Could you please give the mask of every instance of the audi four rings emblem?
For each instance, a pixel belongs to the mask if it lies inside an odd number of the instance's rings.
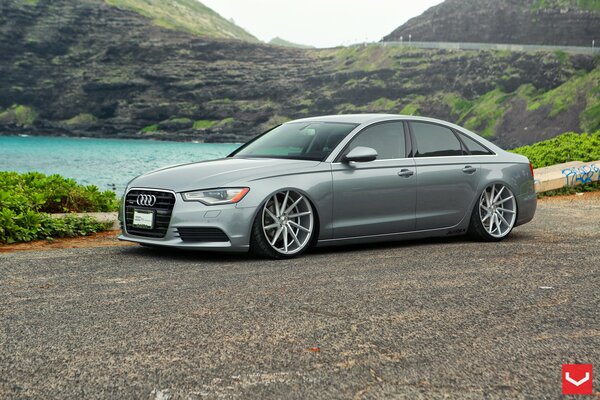
[[[146,206],[150,207],[154,205],[156,202],[156,196],[153,195],[141,194],[137,196],[137,205],[142,206]]]

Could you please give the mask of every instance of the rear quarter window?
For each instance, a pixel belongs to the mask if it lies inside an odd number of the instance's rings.
[[[464,134],[460,132],[458,132],[461,139],[469,151],[473,155],[492,155],[493,153],[475,140]]]

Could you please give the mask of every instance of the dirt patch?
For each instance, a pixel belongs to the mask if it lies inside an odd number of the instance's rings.
[[[25,243],[18,243],[14,244],[0,245],[0,253],[6,253],[20,251],[45,250],[49,250],[73,248],[83,248],[117,246],[134,246],[134,243],[119,241],[117,237],[121,231],[108,231],[87,236],[77,237],[73,238],[55,239],[51,241],[42,240]]]
[[[568,195],[548,196],[538,199],[538,202],[544,203],[569,202],[585,202],[600,203],[600,191],[595,191],[591,192],[584,192],[573,194]]]

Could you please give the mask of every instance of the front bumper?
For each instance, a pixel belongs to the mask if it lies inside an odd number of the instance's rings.
[[[195,249],[240,252],[245,252],[249,250],[250,234],[256,209],[255,207],[242,207],[232,204],[217,206],[208,206],[198,202],[187,202],[183,200],[180,194],[176,193],[176,198],[167,232],[163,238],[153,238],[135,235],[127,232],[126,224],[124,222],[122,233],[118,238],[121,240],[151,245],[187,249]],[[200,242],[182,241],[177,228],[204,228],[217,228],[223,231],[230,240],[226,242]],[[124,216],[124,210],[120,210]]]

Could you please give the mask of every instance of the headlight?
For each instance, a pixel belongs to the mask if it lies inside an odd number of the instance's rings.
[[[221,189],[210,189],[187,192],[182,193],[182,196],[185,201],[199,201],[207,205],[232,204],[238,202],[249,192],[250,188],[225,188]]]

